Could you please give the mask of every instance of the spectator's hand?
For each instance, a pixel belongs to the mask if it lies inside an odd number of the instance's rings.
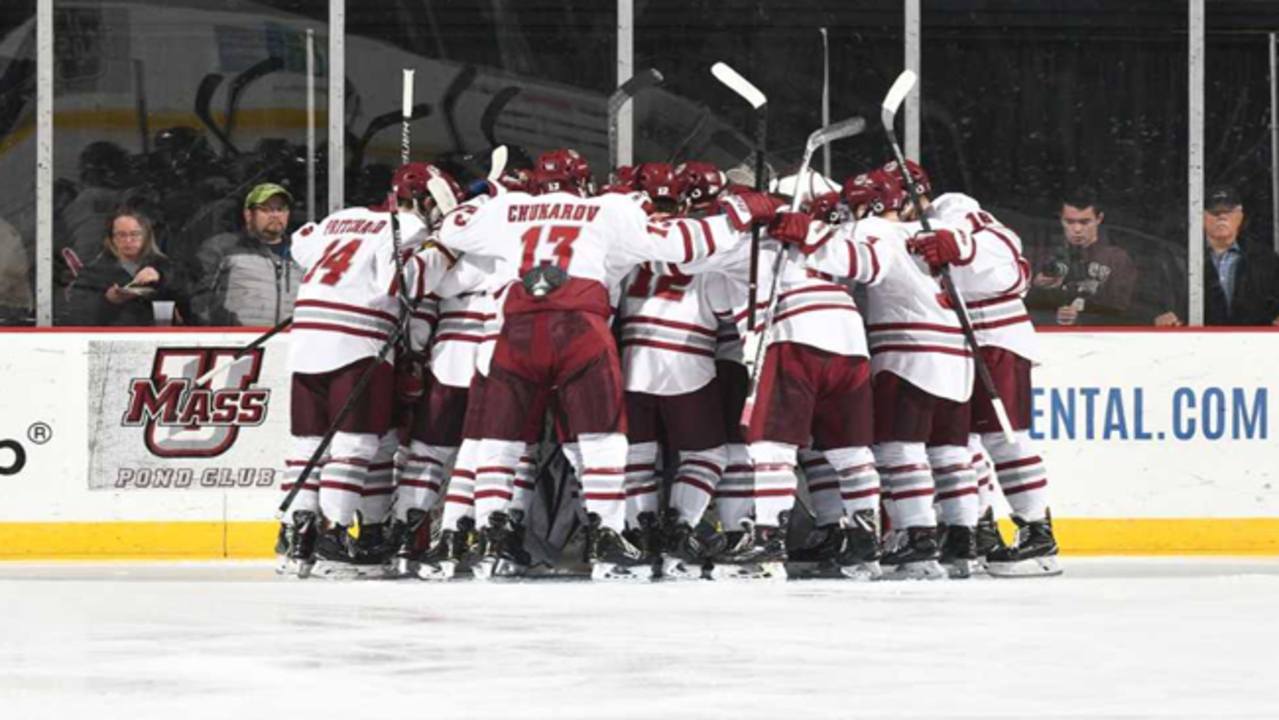
[[[160,279],[160,275],[154,268],[147,266],[138,271],[129,285],[146,285],[155,283]]]
[[[107,289],[105,296],[108,302],[118,305],[123,304],[132,300],[138,296],[136,294],[122,288],[118,284],[114,284]]]
[[[1174,312],[1168,311],[1155,317],[1153,322],[1156,327],[1179,327],[1184,324]],[[1279,318],[1274,322],[1279,325]]]
[[[1059,276],[1053,276],[1042,273],[1037,273],[1032,280],[1032,285],[1037,288],[1059,288],[1063,282],[1063,278]]]
[[[1057,322],[1061,325],[1075,325],[1078,320],[1079,310],[1073,304],[1059,307],[1057,313]]]

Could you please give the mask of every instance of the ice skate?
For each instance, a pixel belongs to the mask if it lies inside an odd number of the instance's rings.
[[[421,557],[414,570],[415,576],[424,580],[443,581],[452,580],[461,571],[468,569],[463,562],[470,551],[473,534],[474,522],[470,517],[459,518],[457,530],[444,529],[435,544]]]
[[[356,577],[367,579],[382,579],[394,576],[388,565],[395,552],[396,547],[391,540],[390,528],[384,523],[366,523],[360,522],[358,535],[352,547],[351,558],[351,566]]]
[[[880,562],[884,569],[883,579],[890,580],[914,579],[925,580],[938,580],[947,578],[947,574],[938,561],[939,555],[939,548],[937,540],[937,528],[930,526],[918,526],[907,528],[897,535],[896,547],[884,554]]]
[[[319,531],[318,527],[319,519],[315,513],[310,511],[294,511],[292,518],[292,523],[287,526],[284,539],[286,544],[285,562],[282,574],[295,575],[299,578],[307,578],[311,573],[316,561],[316,549]]]
[[[661,530],[656,513],[652,512],[641,512],[636,519],[636,527],[628,528],[621,533],[626,540],[640,551],[642,559],[653,567],[654,576],[663,565],[662,555],[663,539]]]
[[[836,559],[840,575],[846,578],[859,581],[874,580],[882,576],[882,570],[879,563],[881,552],[878,537],[878,529],[874,510],[860,510],[853,513],[843,531],[843,545]]]
[[[280,523],[277,535],[276,543],[274,549],[274,553],[276,564],[275,571],[277,575],[289,574],[289,560],[288,556],[289,542],[289,525],[285,523]]]
[[[355,539],[351,536],[348,527],[334,523],[328,525],[319,535],[315,548],[315,563],[311,572],[311,576],[329,579],[355,579],[361,576],[353,562],[355,555]]]
[[[395,552],[389,563],[395,575],[399,577],[413,577],[417,575],[417,568],[430,546],[431,536],[429,513],[425,510],[413,508],[407,511],[405,520],[395,522],[391,533],[397,545]]]
[[[843,532],[840,524],[832,523],[817,527],[810,531],[801,546],[790,551],[785,566],[788,578],[836,578],[840,576],[839,567],[836,561],[843,544]]]
[[[942,539],[939,562],[950,579],[967,579],[978,569],[976,542],[976,528],[953,525],[938,528]]]
[[[653,566],[650,560],[644,557],[643,552],[628,541],[625,536],[610,528],[602,526],[600,516],[592,512],[588,516],[588,530],[590,534],[591,579],[597,581],[647,581],[653,578]]]
[[[787,557],[784,529],[788,519],[788,513],[782,513],[779,517],[779,527],[757,525],[748,520],[743,521],[744,532],[736,545],[729,548],[717,558],[711,571],[712,579],[720,580],[753,579],[785,581],[787,577],[785,565]]]
[[[707,539],[700,537],[692,526],[679,518],[678,513],[668,509],[661,561],[662,578],[672,580],[693,580],[702,579],[704,565],[712,552]],[[713,543],[720,536],[716,535],[708,540]]]
[[[987,568],[990,575],[996,577],[1035,577],[1060,575],[1062,571],[1058,561],[1058,547],[1053,533],[1050,513],[1041,521],[1026,521],[1017,516],[1011,517],[1018,528],[1014,546],[991,552],[987,557]]]
[[[524,538],[524,529],[521,511],[512,511],[510,515],[500,511],[490,514],[488,526],[480,531],[481,556],[473,568],[474,577],[480,580],[509,579],[521,577],[527,572],[530,561],[529,555],[523,546]]]
[[[980,516],[976,529],[976,547],[978,566],[982,570],[986,569],[987,562],[986,558],[992,553],[1001,550],[1006,550],[1007,548],[994,516],[993,508],[989,508]]]

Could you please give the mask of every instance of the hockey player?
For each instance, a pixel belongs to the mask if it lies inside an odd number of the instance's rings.
[[[367,486],[370,467],[392,422],[390,401],[395,380],[391,362],[380,362],[378,357],[389,357],[386,346],[398,337],[408,287],[427,292],[448,265],[450,255],[434,250],[409,256],[401,268],[394,255],[407,248],[395,248],[391,208],[343,210],[299,230],[293,237],[293,256],[305,269],[291,329],[289,364],[292,372],[291,413],[292,448],[286,461],[285,490],[291,487],[366,371],[372,374],[363,393],[350,399],[353,408],[337,426],[328,451],[290,507],[289,556],[300,574],[308,574],[314,562],[318,575],[343,573],[356,555],[349,531]],[[402,166],[394,175],[393,192],[399,207],[400,238],[416,237],[436,210],[427,193],[427,180],[439,171],[419,163]]]
[[[649,260],[691,261],[737,243],[750,223],[771,221],[774,206],[762,198],[746,197],[736,204],[735,230],[721,217],[699,222],[675,220],[651,225],[638,205],[622,195],[588,198],[589,169],[574,151],[553,151],[540,158],[533,179],[541,194],[507,193],[478,206],[464,205],[446,219],[439,239],[450,248],[507,259],[519,268],[520,283],[512,284],[502,300],[504,320],[485,390],[484,444],[477,481],[509,482],[522,451],[525,419],[540,416],[553,391],[580,447],[585,467],[580,477],[593,534],[593,578],[647,576],[639,552],[621,536],[625,517],[623,480],[626,452],[620,365],[609,328],[609,291],[634,265]],[[484,529],[486,512],[504,507],[482,508],[477,492],[477,523]]]
[[[662,575],[674,579],[700,578],[707,552],[694,532],[721,479],[727,459],[721,414],[722,400],[714,363],[718,336],[719,315],[708,290],[725,280],[713,274],[683,275],[676,266],[648,262],[628,275],[620,310],[621,360],[625,385],[629,448],[626,471],[627,522],[632,542],[649,555],[661,553]],[[647,163],[639,166],[636,178],[656,221],[671,217],[684,201],[682,179],[668,163]],[[678,464],[670,494],[670,506],[658,519],[659,481],[655,474],[659,456],[659,439],[665,448],[678,453]],[[719,308],[722,314],[731,315],[731,307]]]
[[[949,265],[956,287],[968,308],[978,346],[1008,412],[1015,440],[1007,442],[982,384],[974,384],[972,406],[972,429],[967,454],[975,457],[988,450],[999,484],[1013,511],[1013,521],[1019,528],[1014,546],[1001,548],[990,505],[969,511],[974,520],[980,511],[983,527],[980,533],[991,539],[982,544],[990,574],[1005,576],[1060,574],[1047,497],[1047,473],[1042,460],[1029,437],[1031,410],[1031,368],[1038,357],[1034,330],[1022,300],[1029,287],[1030,266],[1022,255],[1022,242],[1016,233],[983,209],[975,199],[959,193],[946,193],[930,202],[931,186],[923,170],[911,162],[908,169],[934,226],[934,232],[915,236],[914,245],[932,266]],[[964,243],[972,243],[972,257],[965,257]],[[895,164],[885,170],[901,175]]]

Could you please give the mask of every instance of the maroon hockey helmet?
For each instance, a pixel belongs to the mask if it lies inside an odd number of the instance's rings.
[[[841,195],[845,202],[855,215],[859,217],[858,208],[864,208],[871,213],[879,215],[889,211],[900,211],[905,204],[907,196],[906,192],[900,181],[900,175],[888,175],[881,167],[869,172],[860,174],[846,180],[841,190]]]
[[[445,181],[453,195],[454,201],[460,201],[462,194],[461,188],[450,175],[434,165],[420,162],[412,162],[399,167],[392,176],[392,190],[398,199],[424,201],[431,198],[428,188],[429,181],[435,177],[441,178]]]
[[[675,172],[682,182],[684,199],[690,208],[696,209],[709,206],[727,185],[727,179],[724,173],[712,163],[700,161],[691,161],[682,164],[676,168]]]
[[[929,177],[922,167],[914,161],[906,159],[906,168],[913,182],[915,193],[921,197],[929,196],[931,192],[931,182]],[[883,172],[895,178],[899,183],[903,177],[896,161],[890,161],[880,168]]]
[[[608,184],[599,189],[601,193],[627,194],[637,190],[636,178],[637,166],[631,165],[618,166],[610,175]]]
[[[820,194],[804,202],[803,209],[816,219],[829,224],[837,224],[843,222],[845,218],[844,212],[840,206],[841,198],[841,192],[829,192]]]
[[[543,153],[538,159],[533,169],[531,181],[532,191],[536,193],[557,192],[569,192],[581,195],[591,195],[593,189],[589,165],[581,155],[572,149],[557,149]]]
[[[640,190],[644,191],[654,202],[663,202],[669,204],[678,204],[682,197],[683,188],[681,179],[670,164],[658,162],[640,164],[636,172],[636,183]]]

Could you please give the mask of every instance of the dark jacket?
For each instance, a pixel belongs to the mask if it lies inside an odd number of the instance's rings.
[[[1085,248],[1068,245],[1059,236],[1055,247],[1035,249],[1028,254],[1034,273],[1062,278],[1062,284],[1056,288],[1032,287],[1025,299],[1035,324],[1056,324],[1056,309],[1082,299],[1084,308],[1078,315],[1077,325],[1137,324],[1144,322],[1132,309],[1133,298],[1139,283],[1138,268],[1124,249],[1110,242],[1103,227],[1098,241]]]
[[[193,307],[202,324],[237,326],[273,326],[291,314],[303,272],[301,267],[286,257],[282,258],[261,242],[243,232],[215,235],[202,245],[197,255],[198,286],[193,299]]]
[[[84,268],[69,289],[70,297],[69,322],[74,325],[93,326],[152,326],[156,325],[152,300],[173,300],[177,311],[189,324],[192,318],[189,302],[189,286],[185,279],[168,258],[156,255],[144,258],[139,263],[139,267],[153,267],[161,278],[149,287],[155,288],[155,293],[137,298],[118,305],[108,301],[104,293],[113,285],[124,287],[132,280],[132,276],[111,253],[101,252],[96,259]]]
[[[1236,266],[1232,302],[1228,304],[1215,267],[1211,261],[1211,249],[1205,249],[1204,283],[1205,287],[1205,307],[1204,320],[1206,325],[1271,325],[1279,316],[1279,258],[1273,250],[1256,242],[1246,242],[1241,239],[1239,246],[1243,254]]]

